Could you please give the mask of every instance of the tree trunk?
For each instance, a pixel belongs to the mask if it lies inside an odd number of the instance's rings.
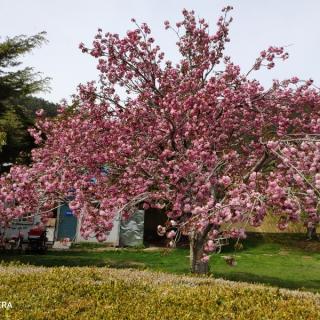
[[[196,233],[193,232],[189,237],[190,241],[190,268],[192,273],[201,274],[207,274],[209,271],[209,266],[208,262],[202,261],[201,260],[203,256],[203,246],[204,244],[203,235]]]

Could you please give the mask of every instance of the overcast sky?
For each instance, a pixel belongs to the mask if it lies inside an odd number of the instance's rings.
[[[145,0],[30,0],[0,0],[0,38],[22,34],[31,35],[46,30],[49,43],[23,58],[25,64],[52,78],[51,84],[52,92],[38,95],[55,103],[76,92],[77,85],[97,78],[96,61],[91,56],[82,53],[78,48],[80,42],[90,44],[98,28],[102,28],[104,32],[110,31],[121,34],[134,27],[130,21],[133,16],[140,22],[147,22],[151,27],[154,36],[163,51],[168,52],[167,57],[174,61],[179,59],[175,49],[176,40],[172,32],[164,30],[163,22],[167,20],[174,22],[181,20],[181,12],[183,8],[196,10],[197,16],[207,18],[213,31],[222,7],[229,4],[234,7],[232,14],[234,21],[231,26],[231,41],[228,45],[227,51],[235,63],[239,64],[244,72],[248,70],[261,50],[271,45],[288,46],[290,58],[271,71],[263,70],[253,75],[267,87],[274,78],[283,79],[294,75],[306,79],[313,78],[316,85],[320,86],[320,0],[232,0],[228,1],[218,0],[163,0],[159,1]]]

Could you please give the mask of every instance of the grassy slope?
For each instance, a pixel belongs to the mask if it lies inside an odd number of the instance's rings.
[[[274,233],[278,233],[282,234],[289,233],[306,233],[306,227],[302,224],[304,223],[290,223],[288,227],[283,231],[280,230],[277,226],[277,222],[279,221],[279,217],[270,214],[265,217],[265,218],[261,226],[259,227],[254,227],[248,226],[247,229],[250,232]]]
[[[320,311],[319,306],[320,296],[309,293],[290,292],[258,286],[225,282],[208,278],[184,277],[146,271],[137,271],[125,269],[121,270],[102,268],[45,268],[29,267],[0,267],[0,301],[10,301],[14,307],[10,310],[0,309],[0,318],[14,320],[22,319],[29,320],[60,320],[137,319],[141,320],[148,319],[193,319],[260,319],[280,319],[311,320],[320,319]]]
[[[320,292],[320,243],[303,241],[303,236],[297,235],[281,235],[277,234],[264,237],[252,235],[245,241],[243,250],[235,252],[232,245],[220,254],[211,258],[211,267],[214,277],[219,277],[231,280],[262,283],[274,286]],[[121,268],[129,267],[143,269],[148,269],[180,274],[188,274],[188,249],[183,249],[152,251],[137,249],[107,250],[87,250],[83,248],[75,251],[59,252],[50,252],[46,255],[12,255],[8,254],[0,256],[0,260],[9,261],[18,261],[40,266],[106,266]],[[237,266],[231,267],[224,262],[223,255],[235,254],[237,261]]]

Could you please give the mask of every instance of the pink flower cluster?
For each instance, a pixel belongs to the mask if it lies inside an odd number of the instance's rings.
[[[282,81],[274,81],[272,88],[267,90],[256,80],[250,80],[247,74],[264,66],[272,69],[275,60],[288,58],[283,48],[271,47],[261,53],[249,73],[244,72],[223,52],[229,39],[229,26],[231,22],[227,15],[231,8],[227,7],[218,22],[216,33],[210,34],[208,25],[203,19],[197,20],[195,12],[183,10],[183,20],[176,24],[179,37],[177,47],[182,57],[177,65],[167,60],[152,36],[150,28],[145,24],[138,25],[124,36],[98,31],[91,48],[81,44],[80,49],[96,58],[101,81],[98,85],[93,82],[80,86],[72,106],[62,105],[57,119],[49,120],[39,117],[36,129],[29,130],[39,146],[32,151],[32,165],[27,167],[16,166],[0,179],[0,220],[4,223],[27,212],[39,210],[44,214],[59,203],[69,201],[70,207],[81,220],[81,231],[86,238],[95,233],[100,241],[104,241],[106,232],[111,230],[114,218],[119,214],[127,218],[142,203],[144,209],[154,207],[165,211],[170,220],[170,226],[158,227],[158,233],[167,236],[172,246],[178,229],[181,233],[202,235],[205,252],[215,251],[214,240],[221,234],[227,237],[244,238],[244,229],[234,226],[250,224],[259,227],[268,210],[279,217],[279,227],[283,228],[291,221],[317,219],[320,187],[320,92],[312,87],[312,81],[304,82],[295,77]],[[169,21],[164,26],[171,29]]]

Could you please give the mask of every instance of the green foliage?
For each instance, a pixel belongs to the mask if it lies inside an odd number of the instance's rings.
[[[8,38],[4,41],[0,43],[0,102],[12,97],[25,96],[48,88],[48,78],[41,78],[39,73],[34,72],[33,68],[28,67],[18,70],[11,70],[13,68],[21,65],[20,57],[25,54],[40,46],[46,41],[45,32],[42,32],[30,37],[24,35],[20,35],[12,38]]]
[[[21,63],[20,58],[25,54],[40,46],[46,42],[45,31],[30,37],[22,35],[6,39],[0,43],[0,163],[9,162],[27,163],[29,154],[32,147],[34,147],[32,139],[27,131],[28,128],[33,125],[35,110],[41,108],[46,109],[48,117],[56,115],[56,106],[44,100],[29,95],[41,91],[48,90],[49,78],[43,78],[39,72],[35,72],[33,68],[27,67],[19,69]]]
[[[6,143],[6,139],[7,135],[6,132],[0,131],[0,151],[1,153],[2,148]]]
[[[6,109],[0,116],[0,132],[5,133],[5,139],[3,139],[2,150],[0,150],[0,163],[7,162],[28,163],[30,151],[35,146],[32,138],[27,130],[34,125],[35,113],[37,109],[44,109],[46,115],[53,118],[57,113],[57,105],[40,98],[31,96],[27,97],[23,97],[7,100],[6,105]]]
[[[1,131],[2,129],[6,136],[5,146],[3,148],[3,152],[7,155],[11,155],[16,153],[15,150],[18,146],[19,152],[25,149],[30,142],[26,133],[26,126],[32,123],[28,121],[23,122],[20,117],[20,115],[16,112],[15,108],[8,108],[2,115],[0,119],[0,125]],[[10,161],[11,159],[4,156],[2,160],[6,161]]]
[[[11,102],[12,105],[18,106],[23,109],[23,111],[29,118],[34,119],[37,110],[42,109],[44,110],[44,115],[48,117],[55,117],[57,114],[57,104],[48,101],[42,98],[40,98],[32,96],[25,96],[27,97],[23,97],[16,99],[12,99]]]
[[[289,292],[272,288],[243,284],[230,283],[208,278],[185,277],[145,271],[123,270],[113,270],[105,268],[42,268],[15,266],[1,268],[0,301],[11,301],[13,307],[9,310],[0,309],[0,315],[12,320],[19,319],[56,319],[78,319],[140,319],[284,319],[319,319],[320,315],[319,302],[319,297],[309,293]]]

